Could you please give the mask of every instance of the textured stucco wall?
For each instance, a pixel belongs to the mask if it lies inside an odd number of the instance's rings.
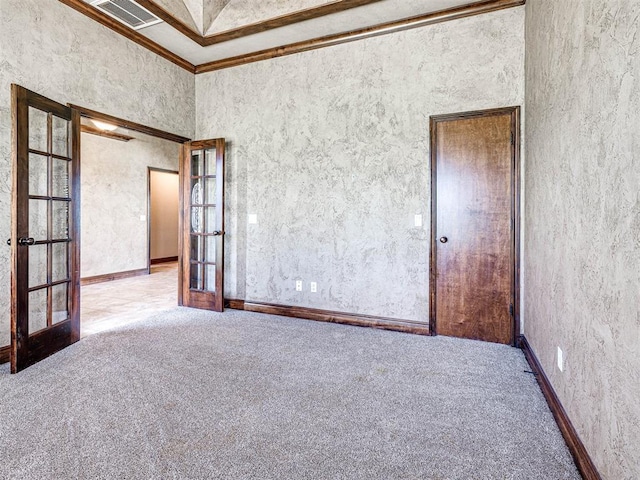
[[[428,320],[429,190],[429,115],[524,104],[524,7],[511,9],[197,76],[197,138],[226,137],[228,141],[226,206],[226,261],[225,294],[231,297],[423,321]],[[424,227],[414,227],[414,214],[423,214]],[[295,279],[304,279],[304,292],[295,292]],[[247,214],[257,214],[258,224],[247,224]],[[310,281],[318,282],[318,293],[309,292]]]
[[[81,238],[82,242],[81,273],[82,278],[98,275],[147,268],[147,218],[148,190],[147,166],[177,171],[179,162],[180,144],[132,132],[123,131],[136,138],[127,143],[88,134],[82,134],[81,151],[81,213]]]
[[[640,4],[635,0],[527,0],[526,66],[527,176],[525,258],[527,262],[525,277],[525,332],[592,458],[605,479],[640,479],[640,245],[640,94]],[[558,345],[567,357],[563,374],[556,366]]]
[[[10,83],[16,83],[63,103],[71,102],[138,122],[191,137],[194,129],[194,76],[55,0],[0,0],[0,237],[3,241],[10,237],[11,171],[11,138]],[[8,344],[10,313],[10,251],[6,246],[0,249],[0,345]]]

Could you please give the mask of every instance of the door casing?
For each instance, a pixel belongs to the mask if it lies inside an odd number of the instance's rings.
[[[437,126],[439,122],[478,118],[500,115],[511,115],[511,142],[511,217],[512,221],[511,256],[513,272],[513,283],[512,288],[513,310],[512,319],[513,323],[511,344],[516,347],[520,333],[520,192],[520,152],[521,148],[520,117],[520,106],[515,106],[500,108],[439,115],[430,117],[430,162],[431,184],[431,231],[430,254],[430,301],[429,322],[431,335],[437,335],[436,289],[437,275],[437,166]]]

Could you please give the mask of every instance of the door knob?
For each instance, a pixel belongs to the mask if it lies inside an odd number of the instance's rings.
[[[223,234],[223,232],[219,231],[215,231],[211,233],[214,235],[212,236],[219,236]]]
[[[443,244],[448,242],[448,238],[443,236],[438,240]]]
[[[18,244],[22,246],[27,246],[34,245],[35,243],[35,239],[30,237],[29,238],[23,237],[18,240]]]

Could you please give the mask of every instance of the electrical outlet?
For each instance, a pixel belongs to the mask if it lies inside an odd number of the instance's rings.
[[[310,285],[310,290],[312,293],[316,293],[317,291],[317,283],[315,282],[311,282]]]
[[[559,346],[557,349],[557,362],[558,368],[562,373],[564,369],[564,357],[563,352]]]
[[[248,217],[248,223],[251,224],[257,224],[257,214],[249,214]]]
[[[297,280],[296,283],[296,291],[302,291],[303,289],[303,284],[302,280]]]

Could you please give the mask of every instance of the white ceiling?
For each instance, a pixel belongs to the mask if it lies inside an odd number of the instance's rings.
[[[205,47],[198,44],[164,22],[137,31],[191,63],[197,65],[303,41],[430,13],[472,3],[474,0],[381,0],[381,1],[283,27]],[[207,30],[206,34],[218,33],[228,29],[272,18],[304,8],[330,3],[330,0],[156,0],[157,4],[170,11],[186,24],[199,31]],[[198,7],[204,2],[203,9]],[[92,0],[83,0],[88,4]]]

